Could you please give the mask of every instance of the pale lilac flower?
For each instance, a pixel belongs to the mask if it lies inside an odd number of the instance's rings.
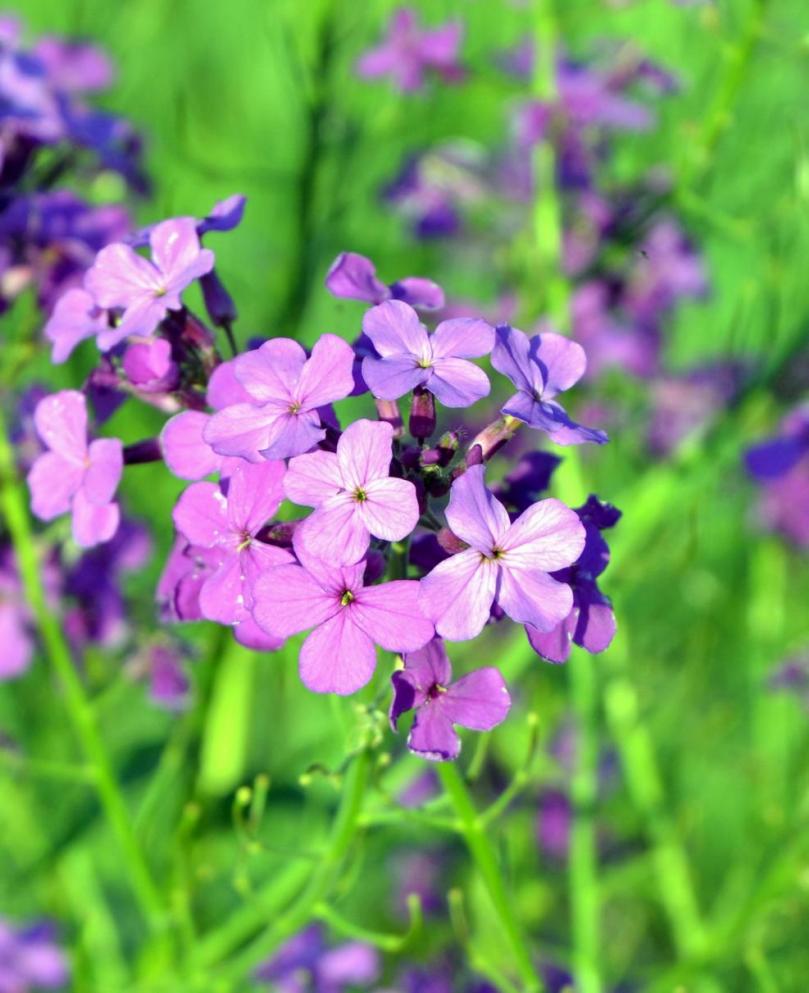
[[[208,482],[194,483],[184,491],[174,509],[173,518],[177,530],[193,546],[217,551],[221,556],[219,563],[204,580],[199,591],[199,604],[202,615],[207,619],[235,627],[238,637],[240,626],[245,623],[252,630],[250,611],[253,604],[253,588],[259,576],[268,569],[292,561],[292,556],[284,550],[256,539],[257,534],[278,509],[283,498],[284,464],[267,460],[259,465],[241,465],[231,474],[225,493],[220,485]],[[269,651],[280,646],[280,641],[274,640],[267,646]]]
[[[254,616],[259,625],[270,634],[282,639],[313,628],[304,642],[299,657],[301,680],[310,690],[348,695],[362,688],[372,677],[376,664],[376,645],[393,652],[413,651],[427,643],[433,636],[433,626],[424,616],[419,606],[419,589],[416,581],[400,580],[373,586],[364,586],[365,562],[339,568],[309,555],[296,541],[295,550],[302,565],[282,565],[265,573],[255,584]]]
[[[378,279],[374,265],[370,259],[353,252],[344,252],[339,255],[330,268],[325,280],[326,287],[333,296],[366,301],[376,305],[391,299],[398,299],[417,309],[436,310],[444,307],[445,299],[443,290],[434,281],[420,277],[406,277],[389,285],[384,284]]]
[[[289,338],[272,339],[253,351],[238,356],[233,362],[233,371],[236,379],[249,396],[251,402],[237,402],[215,413],[204,431],[204,439],[218,454],[236,456],[258,463],[262,458],[281,459],[301,454],[310,450],[325,437],[319,409],[350,394],[354,386],[353,370],[354,353],[347,343],[334,334],[323,334],[315,345],[309,359],[301,345]]]
[[[572,421],[555,397],[575,384],[584,374],[586,367],[586,356],[580,345],[563,336],[550,332],[528,338],[523,332],[507,325],[501,325],[496,330],[497,339],[492,352],[491,360],[493,367],[509,378],[519,391],[502,408],[502,413],[514,417],[532,427],[546,432],[552,441],[561,445],[579,444],[585,442],[605,443],[608,439],[606,432],[581,426]]]
[[[451,666],[442,641],[436,637],[422,649],[404,655],[404,669],[398,670],[392,676],[394,694],[390,710],[391,727],[396,732],[399,717],[408,710],[415,709],[416,713],[407,742],[409,749],[425,758],[436,761],[456,759],[462,745],[453,725],[482,731],[492,729],[504,720],[511,706],[511,700],[505,683],[499,671],[491,667],[482,668],[468,674],[453,682]]]
[[[453,482],[446,518],[453,533],[470,547],[439,563],[420,583],[419,601],[424,614],[435,622],[437,633],[450,640],[469,640],[481,632],[495,602],[512,620],[548,631],[569,614],[574,602],[570,587],[553,579],[548,573],[573,564],[584,547],[585,531],[576,513],[556,499],[544,499],[523,512],[512,525],[505,508],[486,487],[484,466],[472,466]]]
[[[367,311],[363,320],[363,329],[379,357],[367,356],[362,362],[362,375],[373,395],[379,399],[396,400],[420,385],[429,391],[446,407],[467,407],[488,394],[490,389],[488,376],[467,359],[488,354],[494,343],[494,329],[485,321],[478,319],[455,319],[442,322],[430,335],[413,308],[400,301],[390,300]]]
[[[366,52],[359,60],[357,66],[358,74],[366,79],[390,75],[400,90],[407,91],[419,90],[423,85],[425,74],[430,70],[437,71],[446,81],[456,81],[462,77],[463,71],[458,60],[463,28],[461,22],[451,22],[432,30],[422,29],[418,24],[416,11],[410,8],[401,8],[394,12],[389,25],[387,38],[381,45]]]
[[[38,404],[34,417],[37,431],[47,450],[36,459],[28,475],[32,510],[41,519],[48,521],[71,511],[74,540],[83,548],[109,540],[116,532],[120,518],[119,506],[112,501],[123,471],[123,446],[119,439],[98,439],[88,444],[86,403],[84,394],[68,389],[46,397]]]
[[[336,453],[318,451],[292,458],[284,482],[286,496],[296,503],[317,508],[298,529],[297,536],[310,554],[338,565],[355,563],[366,555],[372,536],[388,541],[400,541],[414,530],[420,516],[417,494],[413,482],[390,476],[393,430],[389,423],[359,420],[348,427],[338,441]]]
[[[188,285],[212,269],[215,257],[211,251],[200,247],[195,222],[191,217],[165,220],[154,227],[149,234],[152,261],[146,260],[125,243],[116,243],[103,248],[85,278],[85,286],[100,307],[107,309],[119,308],[124,311],[119,325],[98,335],[98,345],[103,350],[108,350],[129,335],[149,336],[170,310],[179,310],[182,306],[181,295]]]

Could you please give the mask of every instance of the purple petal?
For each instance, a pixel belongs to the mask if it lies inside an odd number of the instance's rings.
[[[395,400],[407,394],[417,386],[427,383],[431,375],[431,370],[417,365],[412,357],[408,356],[377,359],[367,355],[362,361],[362,377],[367,387],[374,396],[380,399]]]
[[[496,589],[498,569],[494,563],[484,559],[478,551],[470,549],[455,555],[440,563],[425,577],[421,580],[419,602],[423,613],[435,623],[437,633],[450,640],[468,640],[479,634],[488,620]]]
[[[99,439],[90,443],[88,451],[89,465],[85,472],[82,484],[82,490],[89,501],[100,505],[109,503],[115,494],[123,472],[123,447],[120,439]]]
[[[616,622],[613,610],[609,603],[588,603],[581,606],[573,637],[575,642],[592,654],[600,653],[610,646],[616,631]]]
[[[170,471],[179,478],[189,480],[198,480],[219,469],[223,459],[203,440],[203,432],[211,416],[198,411],[185,411],[168,420],[161,431],[160,444],[164,460]]]
[[[323,334],[313,347],[311,356],[304,366],[299,378],[296,391],[296,398],[305,410],[313,410],[347,397],[354,388],[353,366],[355,358],[353,350],[347,342],[333,334]]]
[[[745,462],[749,473],[757,479],[766,481],[778,478],[788,473],[809,451],[809,444],[805,438],[798,436],[776,438],[750,448],[745,455]]]
[[[419,49],[421,57],[433,67],[446,69],[455,67],[458,56],[458,52],[463,36],[463,24],[459,22],[450,22],[438,28],[422,32],[419,42]]]
[[[339,255],[330,268],[325,280],[326,287],[333,296],[367,301],[377,304],[387,299],[390,295],[390,289],[376,277],[376,270],[370,259],[352,252],[344,252]]]
[[[440,358],[433,361],[432,374],[426,382],[426,386],[444,406],[452,408],[468,407],[489,394],[491,387],[487,376],[484,371],[467,360],[458,358]]]
[[[396,282],[389,287],[393,298],[404,302],[417,309],[424,310],[439,310],[445,306],[445,295],[443,289],[436,283],[431,280],[420,277],[407,277]]]
[[[273,433],[266,446],[261,449],[261,455],[267,459],[285,459],[308,452],[318,444],[325,436],[325,431],[321,426],[320,417],[316,410],[294,413],[285,413],[280,415],[273,425]]]
[[[417,713],[408,738],[408,749],[431,761],[448,761],[457,758],[461,747],[460,739],[454,729],[450,720],[441,707],[435,705],[434,701],[428,701]]]
[[[192,217],[164,220],[152,229],[149,239],[154,261],[161,271],[161,289],[171,298],[178,299],[178,295],[193,281],[213,269],[214,255],[209,249],[201,249],[196,229],[196,222]],[[173,301],[167,305],[172,309],[176,309],[172,306]]]
[[[538,400],[524,392],[518,392],[502,407],[502,413],[515,417],[533,428],[547,432],[551,440],[560,445],[570,445],[586,443],[602,444],[608,442],[608,436],[605,432],[579,425],[570,418],[562,406],[556,401]]]
[[[528,337],[521,331],[508,325],[501,325],[496,328],[496,341],[491,353],[491,363],[496,370],[509,378],[518,389],[531,395],[541,391],[543,384],[538,367],[533,366],[530,359],[530,343]]]
[[[122,361],[122,365],[125,373],[130,382],[136,385],[149,383],[162,378],[167,375],[172,367],[170,342],[164,338],[154,338],[141,342],[133,343],[127,348]]]
[[[253,589],[254,601],[253,614],[258,624],[268,633],[284,638],[321,624],[342,609],[338,598],[326,592],[307,570],[298,565],[282,565],[264,574],[255,583]]]
[[[313,512],[296,530],[296,548],[300,545],[310,556],[337,564],[351,565],[363,558],[370,544],[370,535],[362,516],[359,512],[360,504],[348,493],[341,493],[329,499]]]
[[[210,231],[223,232],[233,230],[241,223],[243,216],[247,198],[241,194],[234,194],[216,203],[209,213],[197,226],[198,234],[202,235]]]
[[[254,535],[277,511],[283,499],[283,481],[286,469],[283,462],[267,461],[256,465],[247,464],[237,467],[230,476],[227,494],[227,521],[231,531]]]
[[[219,364],[213,371],[208,381],[206,397],[208,405],[217,410],[238,403],[248,403],[252,400],[251,396],[235,376],[236,359]]]
[[[85,276],[84,285],[99,306],[108,309],[118,307],[127,308],[137,300],[152,299],[161,289],[160,274],[156,267],[133,251],[129,246],[122,243],[114,243],[101,249],[94,263]]]
[[[51,359],[56,365],[67,360],[78,343],[85,339],[93,337],[107,328],[106,316],[97,308],[91,295],[81,288],[72,288],[62,295],[57,302],[51,316],[44,327],[44,335],[53,345]]]
[[[226,540],[229,534],[227,518],[227,502],[218,485],[208,482],[193,483],[182,493],[172,513],[175,526],[180,533],[193,545],[210,548]]]
[[[33,655],[33,643],[27,631],[20,607],[11,602],[0,599],[0,642],[4,648],[0,656],[0,681],[16,678],[28,669]]]
[[[515,570],[503,568],[497,597],[497,603],[514,622],[532,625],[542,631],[547,631],[552,629],[569,614],[573,606],[573,595],[569,586],[559,582],[543,572],[526,568]]]
[[[425,646],[417,651],[407,653],[404,657],[405,671],[415,687],[422,693],[427,693],[432,686],[448,686],[452,677],[452,672],[450,662],[441,639],[436,637]]]
[[[495,332],[493,327],[484,320],[471,318],[457,318],[441,322],[431,337],[432,354],[435,359],[444,358],[471,358],[489,355],[495,343]]]
[[[583,348],[577,342],[556,333],[548,332],[539,335],[539,346],[532,350],[533,357],[541,366],[545,383],[542,397],[549,399],[574,385],[586,372],[586,356]]]
[[[205,580],[200,591],[199,602],[202,616],[206,619],[230,626],[243,617],[245,612],[242,568],[239,555],[235,553],[226,558],[215,572]]]
[[[389,711],[389,721],[391,728],[395,733],[398,729],[398,721],[402,714],[425,703],[427,696],[414,685],[414,680],[405,670],[395,670],[391,678],[393,690],[393,695]]]
[[[572,632],[566,618],[548,631],[542,631],[530,625],[525,625],[525,631],[529,642],[534,650],[547,661],[557,664],[565,663],[569,659],[572,642]]]
[[[360,627],[378,644],[390,652],[413,651],[427,644],[434,636],[434,626],[423,614],[419,599],[419,582],[407,580],[399,580],[357,590],[355,602],[351,606],[354,622]]]
[[[400,357],[404,354],[426,359],[430,357],[429,337],[415,310],[407,304],[398,300],[389,300],[367,311],[363,319],[363,331],[371,340],[378,355],[382,358]]]
[[[111,539],[115,534],[118,528],[120,520],[120,510],[117,503],[111,503],[104,505],[93,504],[88,501],[80,489],[74,496],[72,507],[72,532],[74,540],[80,547],[88,548]]]
[[[511,523],[506,510],[485,485],[485,466],[480,465],[471,467],[453,482],[446,514],[448,525],[456,536],[479,551],[489,554],[502,540]]]
[[[236,622],[234,626],[234,636],[237,642],[256,651],[276,651],[284,645],[284,639],[268,634],[257,624],[252,616],[248,615]]]
[[[339,611],[312,631],[303,644],[299,658],[299,668],[301,679],[305,686],[314,692],[348,695],[357,691],[367,684],[372,677],[376,666],[376,650],[370,637],[353,622],[353,611],[342,607]]]
[[[393,477],[385,479],[378,479],[365,486],[366,499],[356,505],[359,518],[374,537],[389,541],[399,541],[405,538],[416,528],[420,515],[419,504],[415,486],[409,481]]]
[[[355,941],[346,943],[325,952],[320,956],[317,973],[318,979],[324,990],[338,990],[348,985],[355,986],[368,986],[378,978],[380,967],[379,954],[372,946]]]
[[[553,571],[573,564],[578,558],[584,547],[586,536],[585,529],[576,513],[556,499],[546,499],[528,508],[510,527],[501,540],[500,547],[506,552],[504,563],[508,569]]]
[[[291,459],[284,480],[284,488],[287,498],[302,506],[319,506],[331,497],[335,496],[343,487],[343,481],[339,466],[337,455],[331,452],[315,451]]]
[[[507,715],[511,706],[511,699],[503,677],[496,668],[486,667],[467,674],[448,687],[446,692],[436,699],[436,703],[452,723],[474,730],[489,730],[502,722]]]
[[[28,474],[27,480],[31,495],[31,508],[34,514],[42,520],[49,521],[69,510],[74,495],[82,484],[83,468],[72,461],[67,460],[55,452],[45,452],[35,460]]]
[[[233,370],[236,379],[256,403],[263,403],[274,400],[287,404],[293,401],[292,393],[306,363],[306,354],[300,343],[288,338],[277,338],[266,342],[258,349],[240,355],[233,362]]]
[[[260,453],[278,438],[284,427],[278,404],[270,403],[259,406],[243,403],[239,403],[225,408],[213,414],[203,429],[203,438],[217,454],[227,456],[236,456],[251,462],[260,462],[262,457]]]
[[[103,351],[109,351],[129,336],[147,337],[153,333],[160,322],[166,315],[168,308],[167,298],[159,296],[155,297],[144,295],[133,302],[126,310],[120,322],[115,328],[102,331],[97,336],[98,347]]]
[[[345,490],[364,489],[370,482],[389,477],[392,455],[393,427],[385,422],[375,422],[367,420],[357,420],[344,431],[337,444],[337,456]]]
[[[87,450],[87,416],[85,396],[76,390],[64,390],[45,397],[39,402],[34,412],[34,422],[38,435],[47,447],[67,459],[79,463],[83,463]]]

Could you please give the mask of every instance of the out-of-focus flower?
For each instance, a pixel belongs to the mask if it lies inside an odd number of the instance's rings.
[[[731,363],[718,363],[713,365],[699,367],[678,375],[671,375],[653,380],[650,386],[650,398],[653,405],[648,435],[650,449],[656,456],[666,456],[683,440],[693,432],[710,422],[713,415],[724,408],[738,391],[743,375],[743,368]]]
[[[31,632],[31,615],[23,593],[13,554],[9,548],[3,548],[0,552],[0,643],[3,647],[0,657],[0,682],[19,677],[28,669],[33,657],[34,644]]]
[[[419,26],[416,11],[411,8],[401,8],[393,14],[389,25],[387,38],[381,45],[366,52],[357,63],[357,71],[363,78],[391,77],[401,91],[419,90],[423,85],[426,74],[431,71],[437,72],[445,81],[453,82],[463,78],[463,70],[459,62],[459,50],[464,29],[460,22],[452,22],[435,29],[424,29]]]
[[[69,968],[67,958],[57,942],[55,930],[51,923],[44,922],[17,928],[6,919],[0,918],[0,993],[32,993],[36,991],[58,989],[64,986],[69,980]]]
[[[340,993],[348,987],[367,987],[378,979],[380,968],[379,955],[373,947],[361,942],[351,942],[329,948],[326,944],[322,928],[315,924],[300,932],[288,941],[267,961],[258,967],[254,974],[257,980],[270,983],[282,993]]]

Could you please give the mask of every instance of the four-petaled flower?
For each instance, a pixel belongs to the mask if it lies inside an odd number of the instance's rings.
[[[429,390],[444,406],[456,408],[469,406],[488,394],[491,388],[486,373],[467,359],[488,354],[494,345],[494,330],[485,320],[461,318],[441,322],[433,334],[429,334],[413,308],[401,301],[391,299],[367,311],[363,320],[363,330],[372,343],[378,357],[368,356],[363,359],[362,370],[363,378],[374,397],[394,401],[419,386]]]
[[[113,498],[121,478],[123,466],[123,446],[119,439],[97,439],[88,444],[86,403],[84,395],[78,391],[68,390],[49,395],[39,402],[34,414],[34,422],[39,436],[48,449],[35,460],[27,477],[31,493],[31,507],[36,516],[48,521],[71,510],[73,538],[81,547],[89,547],[112,538],[119,526],[120,510]]]
[[[123,308],[123,317],[117,326],[98,333],[98,346],[107,351],[129,335],[149,336],[170,310],[179,310],[182,306],[181,295],[188,285],[211,270],[214,264],[214,255],[210,250],[201,248],[194,218],[177,218],[158,223],[149,233],[152,262],[140,256],[127,244],[117,243],[106,246],[99,253],[93,266],[86,274],[84,285],[98,306],[106,309]]]
[[[442,642],[438,637],[421,649],[404,655],[404,669],[394,672],[392,679],[394,693],[390,711],[391,727],[396,731],[399,717],[408,710],[415,709],[416,713],[407,741],[409,749],[427,759],[441,761],[455,759],[460,751],[461,743],[453,724],[479,731],[490,730],[504,720],[511,706],[511,700],[505,683],[499,671],[492,667],[478,669],[453,682],[451,666]]]
[[[546,631],[550,630],[570,613],[574,601],[570,587],[553,579],[548,573],[573,564],[584,548],[585,530],[575,512],[556,499],[542,500],[525,511],[512,524],[505,508],[485,486],[484,466],[473,466],[453,482],[446,518],[453,533],[470,547],[441,562],[421,581],[420,602],[423,612],[434,621],[439,635],[451,640],[467,640],[476,636],[485,625],[494,602],[513,620]]]
[[[278,338],[268,341],[259,348],[238,356],[233,362],[233,374],[249,396],[251,403],[237,402],[215,413],[204,430],[204,439],[218,454],[236,456],[258,463],[263,458],[282,459],[308,452],[326,436],[318,409],[349,395],[354,387],[353,369],[354,353],[347,343],[334,334],[323,334],[308,359],[302,346],[292,339]]]
[[[253,602],[253,588],[258,577],[269,569],[293,561],[291,554],[283,549],[257,540],[256,535],[277,510],[283,498],[284,463],[268,461],[258,465],[242,464],[230,475],[226,494],[219,485],[208,482],[194,483],[183,492],[173,512],[174,523],[179,533],[195,547],[216,551],[219,560],[202,584],[199,594],[199,604],[202,615],[207,619],[234,626],[237,639],[253,646],[256,633],[250,612]],[[271,650],[280,646],[281,639],[265,639],[264,648]]]
[[[410,481],[390,476],[393,430],[389,423],[360,420],[348,427],[338,441],[336,453],[317,451],[291,459],[284,484],[287,497],[297,503],[317,508],[298,529],[297,538],[311,555],[338,564],[353,564],[365,556],[372,536],[388,541],[400,541],[414,530],[419,518],[419,506],[415,487]]]
[[[492,365],[515,385],[518,391],[502,408],[502,413],[513,417],[534,428],[545,431],[554,442],[561,445],[579,444],[585,442],[605,443],[609,438],[605,432],[579,425],[570,419],[564,408],[553,398],[575,384],[584,374],[586,367],[586,356],[580,345],[563,336],[550,332],[528,338],[522,331],[504,324],[496,329],[497,339],[491,354]]]
[[[281,639],[314,628],[304,642],[299,655],[301,681],[312,691],[348,695],[362,688],[372,677],[376,664],[376,645],[393,652],[413,651],[423,646],[433,637],[434,629],[419,607],[419,585],[416,581],[398,580],[372,586],[364,586],[365,562],[339,568],[307,554],[301,544],[295,541],[295,551],[302,565],[282,565],[263,574],[255,584],[253,613],[258,624],[269,633]]]

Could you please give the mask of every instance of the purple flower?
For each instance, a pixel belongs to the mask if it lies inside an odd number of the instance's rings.
[[[47,921],[16,929],[6,920],[0,918],[0,993],[31,993],[35,990],[62,988],[69,980],[69,969],[66,957],[57,943],[54,928]]]
[[[177,711],[185,709],[188,705],[190,682],[183,665],[185,655],[176,648],[170,645],[158,644],[152,646],[148,653],[148,669],[150,697],[155,704],[169,711]]]
[[[370,356],[363,359],[362,375],[373,395],[384,400],[395,400],[419,386],[429,390],[444,405],[450,407],[467,407],[489,394],[490,386],[487,374],[466,359],[489,354],[494,343],[494,329],[481,319],[455,319],[442,322],[431,336],[420,321],[414,309],[403,302],[393,300],[381,304],[366,312],[363,321],[363,331],[372,342],[378,358]]]
[[[541,630],[551,630],[571,612],[573,597],[570,587],[553,579],[548,573],[571,565],[578,558],[585,544],[585,530],[575,512],[556,499],[543,500],[526,510],[512,524],[505,508],[485,486],[485,468],[479,465],[471,467],[453,482],[446,517],[453,534],[471,546],[437,565],[420,583],[420,602],[423,612],[435,622],[437,633],[450,640],[468,640],[479,634],[489,618],[492,604],[496,603],[512,620],[533,625]]]
[[[366,52],[357,63],[358,74],[366,79],[390,75],[401,92],[421,89],[426,71],[435,70],[447,81],[457,81],[464,75],[458,59],[463,30],[460,22],[452,22],[432,30],[425,30],[419,27],[416,12],[410,8],[401,8],[394,12],[389,25],[387,39],[381,45]]]
[[[220,485],[207,482],[194,483],[183,492],[173,512],[174,523],[178,531],[193,546],[218,551],[221,557],[218,564],[205,579],[199,591],[199,606],[204,618],[235,627],[238,638],[240,626],[246,622],[246,631],[253,631],[250,612],[253,602],[253,588],[259,576],[268,569],[292,561],[292,556],[282,549],[256,539],[256,535],[278,509],[283,498],[283,480],[285,468],[282,462],[268,461],[260,464],[239,466],[229,478],[226,494]],[[279,640],[265,638],[267,651],[281,646]]]
[[[326,945],[321,926],[314,924],[301,931],[282,946],[271,959],[259,966],[255,973],[256,980],[269,982],[282,993],[340,993],[344,988],[371,985],[378,977],[380,969],[379,956],[374,948],[361,942],[349,942],[330,949]]]
[[[151,262],[136,254],[130,246],[119,242],[103,248],[85,278],[85,287],[101,308],[122,308],[123,314],[119,325],[98,335],[98,345],[103,350],[108,350],[129,335],[149,336],[169,311],[182,308],[181,293],[189,284],[212,269],[215,258],[210,250],[201,248],[194,220],[190,218],[169,219],[155,226],[149,236],[152,255]]]
[[[575,384],[585,372],[586,356],[580,345],[563,336],[550,332],[528,338],[523,332],[507,325],[500,325],[496,331],[497,339],[492,352],[491,360],[493,367],[509,378],[519,391],[502,407],[502,413],[513,417],[536,429],[545,431],[554,442],[561,445],[580,444],[586,442],[605,443],[608,439],[606,432],[581,426],[570,419],[565,410],[554,398]]]
[[[809,406],[796,410],[784,421],[781,434],[751,447],[745,455],[745,461],[748,472],[758,482],[766,483],[784,477],[797,467],[801,460],[809,455]]]
[[[33,54],[45,68],[50,82],[54,88],[69,93],[79,93],[106,89],[114,80],[114,71],[110,61],[104,52],[86,42],[66,40],[52,35],[46,35],[39,38],[32,50]]]
[[[438,761],[456,759],[462,744],[453,724],[476,730],[490,730],[504,720],[511,706],[511,700],[500,672],[492,667],[481,668],[453,682],[451,666],[441,639],[435,638],[422,649],[404,655],[404,669],[394,672],[392,679],[394,693],[390,711],[391,727],[396,732],[399,717],[408,710],[415,709],[416,713],[407,742],[409,749],[427,759]]]
[[[68,390],[49,395],[38,404],[34,417],[37,431],[47,450],[35,460],[27,477],[31,492],[33,512],[46,522],[67,512],[72,512],[73,537],[78,545],[88,547],[109,540],[116,532],[120,517],[119,506],[112,501],[123,471],[123,447],[119,439],[100,439],[87,443],[87,414],[85,396],[78,391]]]
[[[353,564],[365,556],[372,536],[388,541],[400,541],[414,530],[420,515],[416,489],[412,482],[390,476],[393,430],[389,423],[359,420],[347,428],[338,441],[336,453],[318,451],[293,458],[283,483],[287,497],[296,503],[317,508],[298,529],[297,537],[310,555],[341,565]]]
[[[350,394],[354,386],[353,370],[354,353],[346,342],[332,334],[323,334],[315,345],[309,359],[300,344],[288,338],[272,339],[253,351],[238,356],[233,362],[233,371],[237,381],[250,397],[250,402],[237,402],[215,413],[204,432],[204,439],[218,454],[237,456],[257,463],[263,458],[281,459],[301,454],[310,450],[325,437],[319,409]]]
[[[350,252],[344,252],[339,255],[330,268],[325,280],[326,287],[331,294],[337,297],[367,301],[373,304],[379,304],[391,299],[398,299],[417,309],[436,310],[444,307],[445,301],[444,293],[440,286],[428,279],[420,277],[407,277],[387,286],[377,278],[375,267],[369,258]]]
[[[400,580],[373,586],[364,586],[365,562],[339,567],[307,555],[304,548],[295,541],[295,551],[302,565],[282,565],[264,574],[255,585],[253,614],[260,627],[280,639],[314,628],[301,647],[299,666],[302,681],[310,690],[348,695],[362,688],[372,677],[376,664],[376,645],[393,652],[412,651],[425,645],[433,637],[433,626],[424,616],[419,606],[419,585],[416,581]]]
[[[502,484],[493,491],[497,498],[520,513],[527,509],[538,500],[540,494],[549,488],[552,475],[563,459],[541,450],[524,454],[513,470],[505,476]]]
[[[614,637],[616,624],[611,602],[598,588],[597,578],[607,567],[609,560],[609,549],[600,531],[613,527],[621,517],[620,511],[591,495],[583,506],[576,511],[584,527],[586,535],[584,548],[580,556],[572,566],[552,573],[553,578],[570,586],[573,592],[573,606],[568,616],[550,631],[541,631],[527,624],[526,633],[530,643],[537,653],[553,663],[563,663],[568,659],[572,642],[592,653],[598,653],[606,649]]]
[[[567,859],[573,816],[569,795],[563,790],[556,788],[549,788],[542,791],[539,795],[537,817],[537,839],[542,850],[552,858],[562,861]]]

